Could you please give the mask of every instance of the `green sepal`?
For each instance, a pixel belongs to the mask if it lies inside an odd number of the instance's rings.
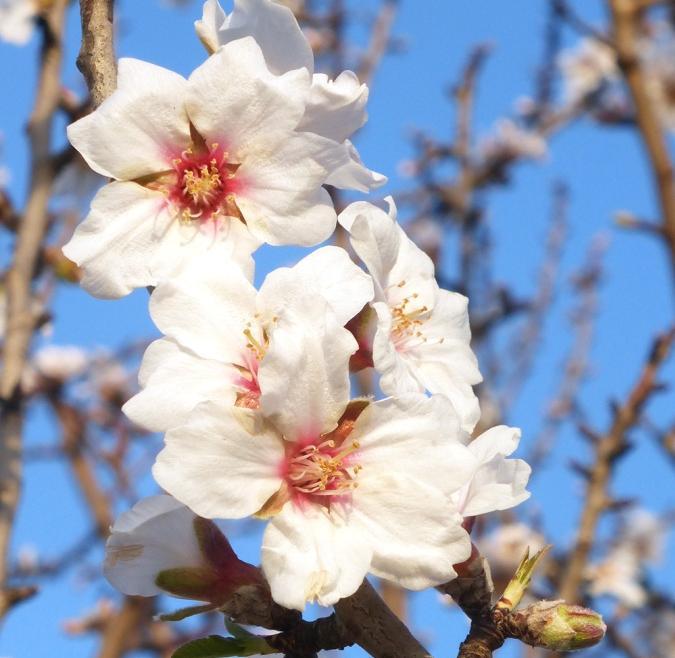
[[[211,569],[199,567],[182,567],[160,571],[155,578],[156,585],[161,589],[169,593],[180,597],[201,600],[210,601],[214,588],[218,582],[218,574]]]
[[[213,635],[205,638],[198,639],[187,643],[180,647],[172,654],[172,658],[228,658],[237,656],[242,657],[273,654],[277,651],[270,647],[263,638],[255,636],[247,638],[237,638],[233,637],[227,638],[221,636]]]

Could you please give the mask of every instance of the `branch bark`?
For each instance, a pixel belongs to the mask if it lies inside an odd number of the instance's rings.
[[[114,0],[81,0],[80,5],[82,32],[82,40],[81,47],[77,60],[77,66],[84,76],[91,95],[94,107],[98,107],[115,90],[117,74],[114,48],[113,17]]]
[[[619,65],[628,84],[635,108],[637,125],[648,157],[656,185],[662,216],[661,221],[664,239],[670,254],[671,264],[675,271],[675,180],[673,176],[673,165],[669,155],[666,137],[660,120],[648,91],[644,72],[641,66],[638,47],[639,39],[639,24],[643,7],[634,0],[609,0],[609,4],[613,26],[613,38],[617,53]]]
[[[34,328],[32,283],[36,270],[39,252],[48,226],[47,206],[53,183],[53,168],[50,147],[54,115],[60,99],[60,71],[62,59],[62,39],[68,0],[55,0],[40,19],[40,25],[43,35],[40,72],[35,103],[28,125],[31,159],[30,187],[25,212],[19,224],[13,262],[6,278],[7,294],[7,324],[3,353],[3,368],[0,377],[0,393],[2,405],[0,412],[0,619],[18,599],[15,593],[7,588],[9,546],[12,527],[20,493],[22,472],[21,456],[23,423],[23,402],[20,386],[20,380]]]
[[[414,637],[409,630],[387,606],[366,579],[354,595],[341,600],[334,606],[336,614],[348,631],[353,641],[357,643],[374,658],[431,658],[429,653]]]
[[[640,419],[641,412],[653,393],[658,389],[657,375],[661,366],[667,358],[675,338],[675,327],[655,341],[649,356],[640,376],[623,405],[615,409],[612,423],[607,432],[595,441],[595,463],[591,469],[584,498],[585,503],[574,547],[566,560],[567,565],[560,584],[559,595],[566,600],[573,601],[579,600],[583,574],[590,552],[593,546],[598,521],[610,501],[608,489],[614,463],[627,447],[626,434]]]

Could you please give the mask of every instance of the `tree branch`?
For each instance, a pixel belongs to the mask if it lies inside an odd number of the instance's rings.
[[[117,76],[114,46],[113,23],[113,12],[114,0],[80,0],[80,4],[82,31],[82,42],[80,52],[77,59],[77,66],[84,76],[91,95],[94,107],[98,107],[115,89]]]
[[[623,73],[631,93],[635,108],[637,125],[644,145],[655,180],[662,216],[663,237],[670,253],[671,265],[675,271],[675,180],[673,176],[673,169],[663,128],[648,91],[644,73],[640,63],[638,46],[640,35],[639,29],[642,7],[634,0],[609,0],[613,27],[613,38],[617,53],[619,66]]]
[[[612,473],[614,463],[627,447],[626,434],[639,421],[642,410],[654,392],[658,390],[657,375],[660,368],[668,356],[675,337],[675,327],[668,332],[656,339],[642,372],[624,404],[615,408],[611,425],[606,433],[595,441],[595,462],[591,469],[584,498],[585,504],[574,546],[567,559],[559,590],[560,597],[569,600],[579,600],[583,574],[594,540],[597,524],[610,499],[608,488]]]
[[[11,530],[20,493],[22,472],[21,456],[23,423],[23,401],[20,389],[20,380],[34,328],[32,283],[36,270],[39,252],[48,226],[47,206],[53,183],[52,160],[50,150],[54,114],[58,107],[61,95],[60,80],[64,18],[68,0],[55,0],[40,19],[43,38],[40,73],[35,103],[28,127],[31,155],[31,172],[29,192],[25,212],[19,223],[13,262],[6,279],[7,293],[7,324],[3,353],[3,367],[0,379],[0,393],[2,404],[0,412],[0,619],[18,599],[15,593],[7,589],[8,557]]]

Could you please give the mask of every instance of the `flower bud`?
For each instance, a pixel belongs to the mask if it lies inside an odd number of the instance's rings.
[[[606,627],[600,614],[592,610],[574,605],[569,605],[559,599],[558,601],[543,601],[539,602],[513,613],[515,620],[522,630],[523,634],[522,639],[532,645],[556,651],[573,651],[590,647],[600,642],[605,635]]]
[[[239,559],[224,536],[212,521],[197,516],[186,507],[169,496],[162,495],[143,499],[131,510],[122,515],[114,525],[106,547],[105,575],[113,585],[126,594],[150,596],[166,592],[178,597],[199,600],[219,605],[228,600],[240,587],[260,584],[261,576],[257,568]]]

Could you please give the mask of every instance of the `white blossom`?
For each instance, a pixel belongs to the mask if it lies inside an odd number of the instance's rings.
[[[53,380],[65,381],[82,373],[88,366],[89,358],[86,352],[78,346],[64,345],[47,345],[36,352],[32,359],[32,364],[39,374]]]
[[[500,580],[512,578],[528,547],[531,555],[542,549],[546,543],[542,535],[523,523],[509,523],[499,525],[489,534],[478,542],[481,554],[487,559],[494,577]]]
[[[502,156],[538,159],[545,157],[547,153],[547,144],[545,139],[537,133],[522,127],[510,119],[501,119],[496,124],[494,134],[487,138],[480,144],[479,148],[483,156],[487,158]]]
[[[373,290],[371,279],[351,261],[347,252],[337,247],[328,246],[315,251],[291,268],[279,268],[267,276],[258,292],[234,264],[227,265],[213,258],[202,259],[187,271],[161,284],[152,295],[150,309],[154,321],[166,337],[154,342],[145,354],[139,376],[143,390],[124,405],[124,412],[136,423],[154,431],[163,431],[183,422],[190,410],[202,401],[217,400],[254,408],[258,406],[267,352],[274,343],[277,329],[282,326],[284,334],[311,329],[313,320],[328,310],[341,327],[372,298]],[[337,334],[338,344],[353,352],[357,347],[349,332],[343,330]]]
[[[121,297],[136,287],[154,285],[208,251],[216,251],[222,258],[233,257],[251,273],[250,253],[261,243],[312,245],[325,240],[334,230],[336,216],[329,194],[321,185],[349,159],[342,146],[329,138],[296,129],[303,117],[311,78],[304,67],[279,75],[270,72],[258,44],[250,36],[226,44],[186,79],[165,69],[135,59],[120,59],[118,89],[94,112],[68,127],[69,140],[95,171],[116,180],[102,188],[93,200],[90,214],[64,249],[64,253],[84,269],[82,285],[93,294],[102,297]]]
[[[564,87],[564,96],[568,103],[575,104],[582,102],[608,82],[618,80],[619,72],[613,48],[597,39],[589,38],[583,38],[575,48],[563,52],[559,60],[559,66],[562,72]]]
[[[631,549],[619,546],[610,552],[602,561],[588,566],[586,570],[586,576],[590,582],[589,591],[593,596],[608,595],[614,597],[617,601],[629,608],[641,607],[647,601],[647,594],[640,582],[642,571],[640,559]]]
[[[476,467],[470,480],[459,490],[453,494],[453,499],[461,515],[466,518],[514,507],[529,498],[530,493],[525,489],[532,469],[524,460],[505,458],[514,452],[518,445],[521,433],[519,429],[501,425],[489,429],[468,443],[468,448],[476,459]]]
[[[434,267],[431,259],[410,240],[396,221],[396,210],[393,200],[388,196],[389,214],[371,204],[364,202],[353,203],[340,214],[339,221],[350,234],[351,244],[373,278],[375,286],[375,295],[372,306],[377,315],[377,327],[373,341],[373,360],[375,368],[381,373],[380,387],[387,394],[427,391],[446,395],[457,410],[466,431],[471,431],[478,420],[480,413],[478,401],[471,387],[481,381],[476,359],[470,347],[470,331],[466,296],[440,289],[434,277]]]
[[[196,537],[193,525],[195,513],[168,495],[158,495],[143,499],[130,510],[121,515],[112,527],[110,536],[107,541],[104,568],[105,577],[119,590],[128,595],[153,596],[163,592],[156,584],[157,573],[167,569],[204,566],[205,560]]]
[[[262,567],[276,602],[302,611],[307,601],[329,606],[356,591],[368,571],[412,589],[431,587],[456,576],[452,565],[469,558],[471,543],[451,498],[475,470],[475,457],[457,438],[461,430],[454,409],[443,396],[412,395],[370,403],[364,399],[349,403],[348,361],[352,347],[342,343],[342,328],[323,312],[304,335],[278,327],[266,355],[265,371],[260,371],[262,420],[258,411],[241,409],[222,402],[206,402],[195,408],[184,425],[170,430],[152,472],[162,488],[206,518],[241,518],[254,515],[271,518],[263,538]]]
[[[0,40],[17,45],[23,45],[27,43],[31,37],[33,32],[35,20],[38,12],[38,5],[37,0],[0,0]]]
[[[360,82],[352,71],[343,71],[333,81],[324,74],[315,73],[312,49],[290,8],[271,0],[235,0],[232,13],[226,14],[217,0],[206,0],[202,19],[195,23],[197,34],[210,52],[217,51],[219,47],[246,36],[252,36],[260,46],[270,71],[280,74],[296,69],[305,69],[313,77],[305,100],[307,109],[297,129],[318,134],[339,143],[347,160],[344,165],[329,174],[326,182],[339,188],[356,189],[365,192],[386,182],[385,177],[364,167],[349,138],[367,121],[365,107],[368,96],[368,87]]]

